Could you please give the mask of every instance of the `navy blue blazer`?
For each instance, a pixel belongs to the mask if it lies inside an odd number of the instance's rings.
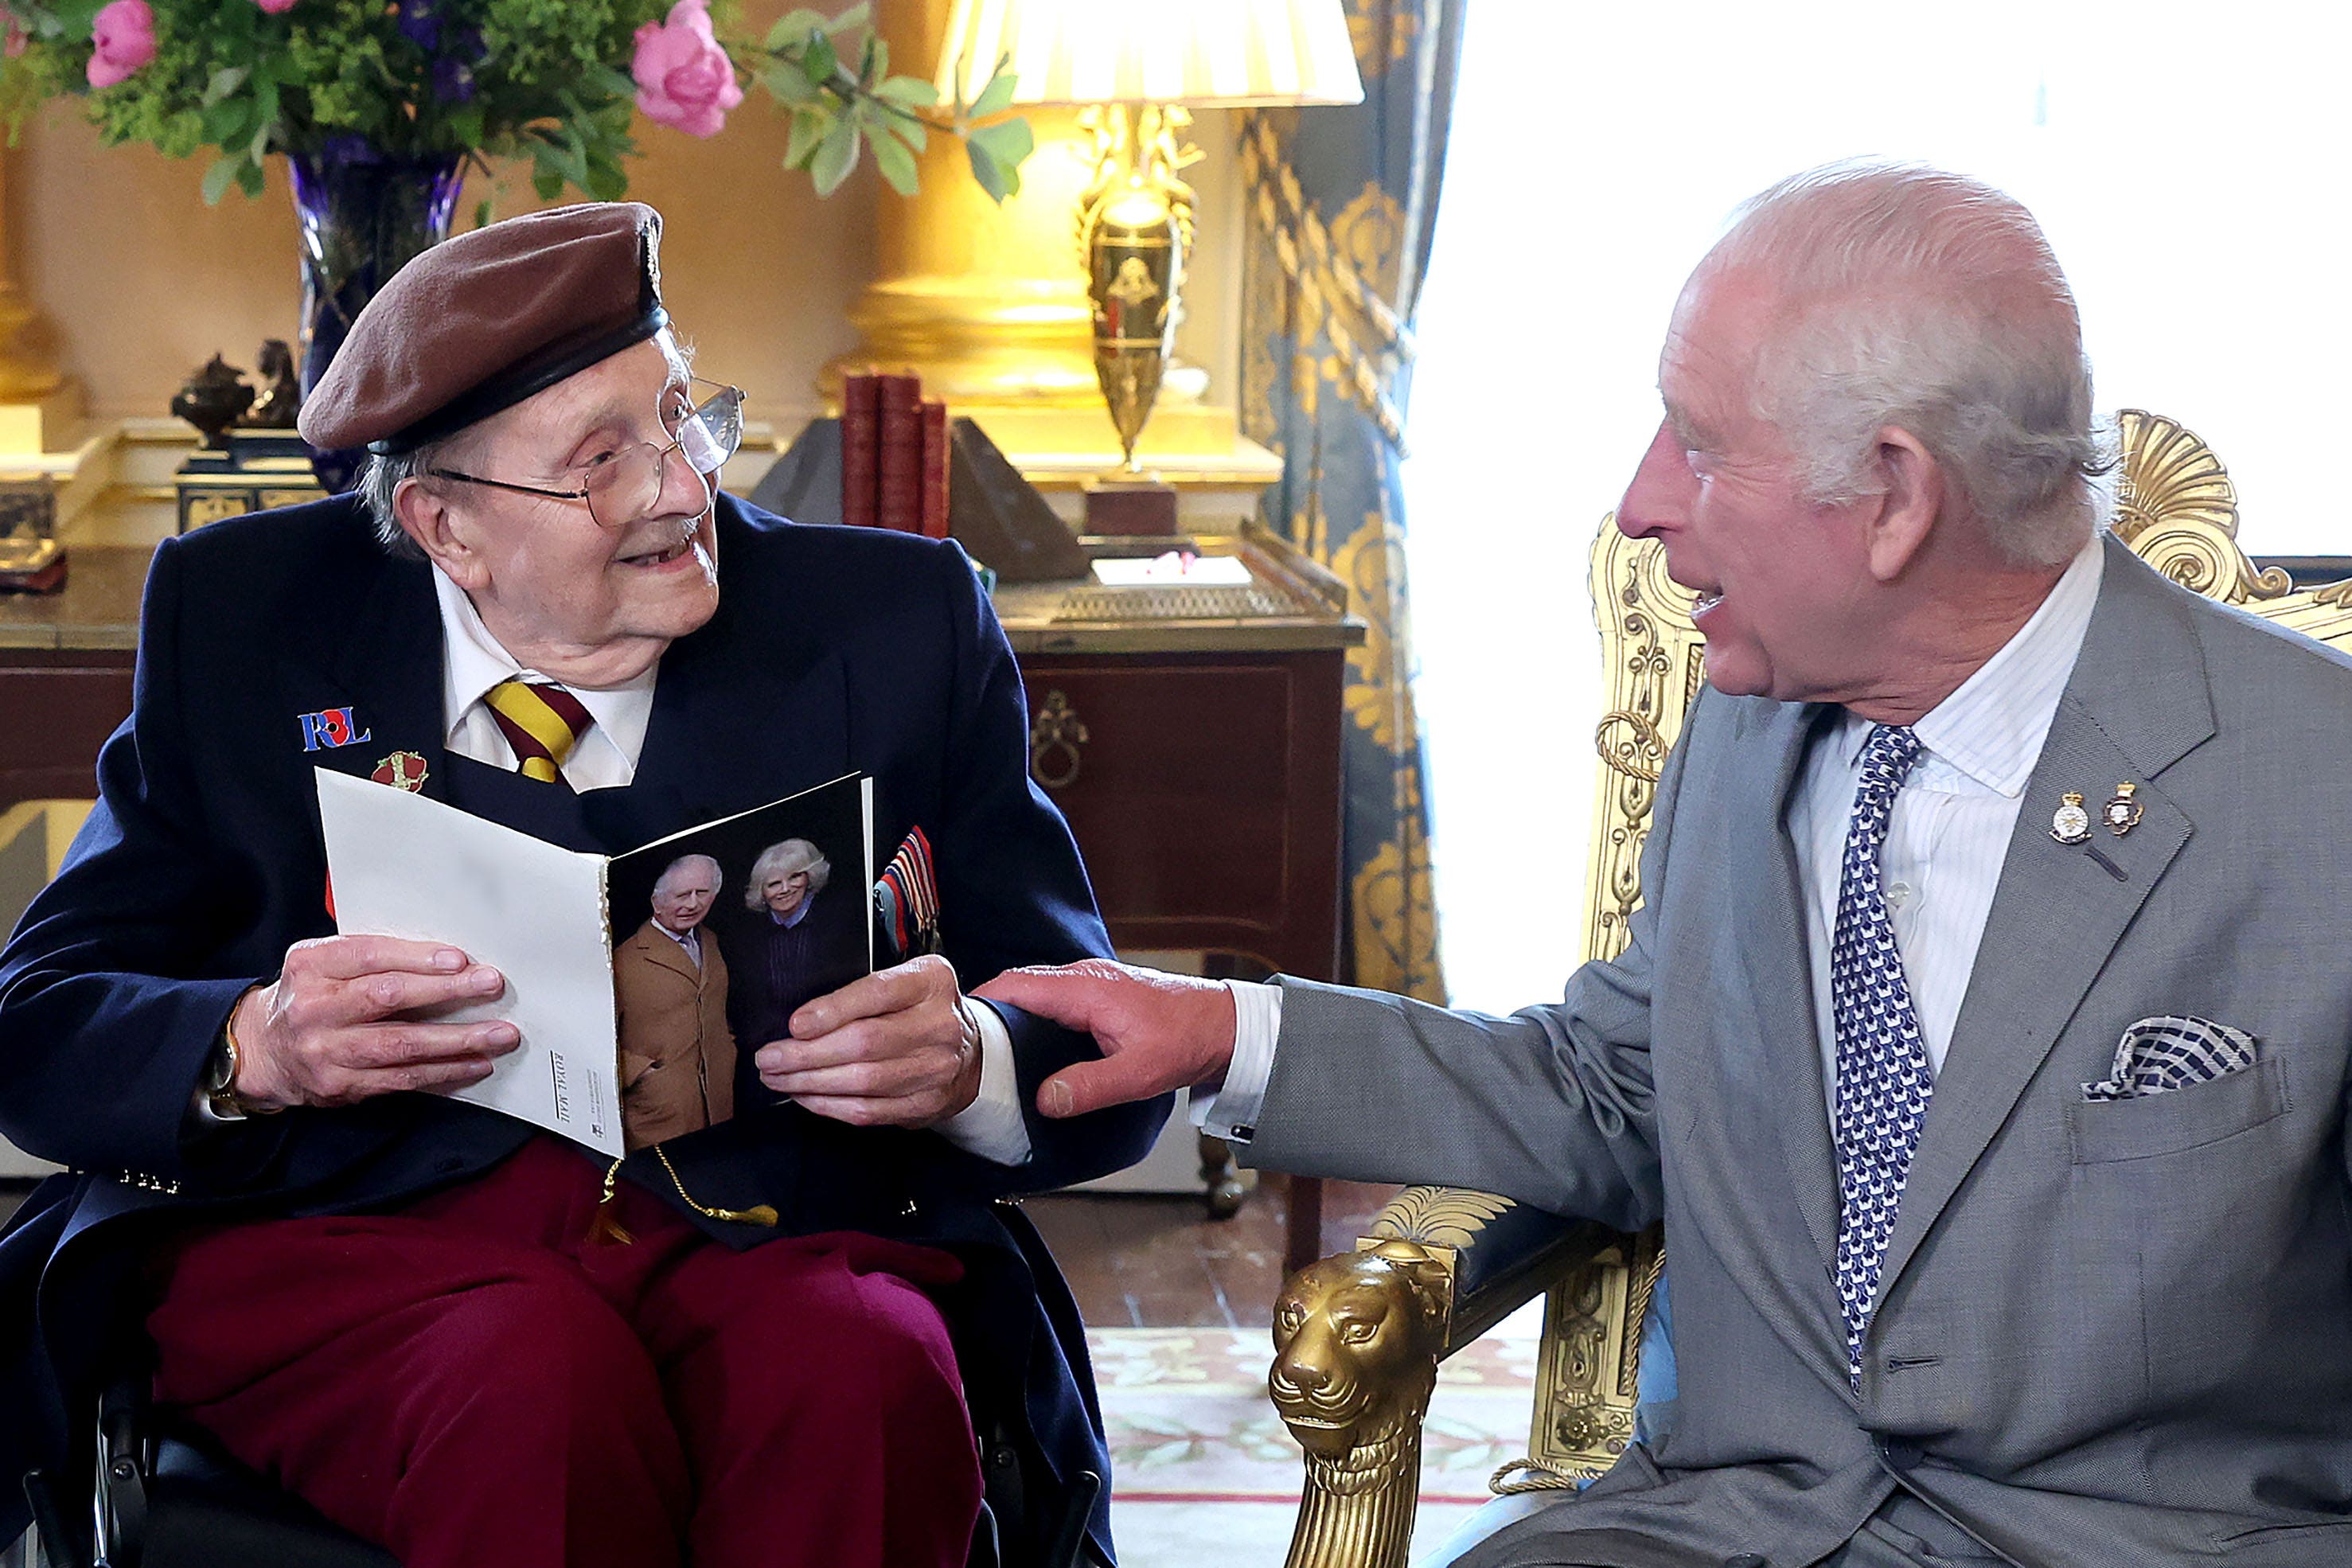
[[[387,1208],[486,1171],[535,1134],[515,1120],[436,1096],[407,1093],[194,1131],[187,1110],[226,1016],[247,987],[273,977],[289,943],[332,931],[312,773],[320,766],[366,776],[396,750],[425,759],[426,795],[443,795],[455,770],[442,747],[442,634],[427,565],[389,556],[352,497],[215,524],[158,548],[146,589],[132,715],[101,752],[99,802],[58,877],[28,910],[0,959],[0,1133],[74,1172],[43,1184],[0,1244],[0,1541],[20,1529],[17,1478],[34,1464],[65,1468],[107,1342],[137,1321],[136,1259],[152,1237],[190,1221]],[[721,597],[711,621],[666,651],[639,769],[632,786],[579,796],[578,821],[545,835],[614,852],[861,770],[875,778],[877,866],[919,825],[935,847],[944,949],[968,989],[1004,969],[1110,952],[1067,826],[1027,777],[1026,708],[1012,652],[961,549],[895,532],[792,524],[722,494],[716,520]],[[1035,1534],[1059,1523],[1061,1489],[1080,1468],[1108,1475],[1080,1326],[1062,1279],[1009,1195],[1090,1178],[1141,1158],[1167,1114],[1166,1101],[1055,1123],[1034,1112],[1043,1077],[1095,1051],[1092,1040],[1006,1007],[1034,1157],[1013,1169],[967,1156],[934,1134],[845,1127],[787,1106],[759,1110],[667,1145],[688,1191],[716,1207],[776,1206],[789,1233],[855,1227],[957,1250],[968,1274],[948,1304],[981,1434],[1024,1457]],[[322,730],[300,716],[350,708],[349,744],[308,749]],[[680,1210],[727,1246],[752,1246],[775,1232],[703,1217]],[[1090,1531],[1108,1554],[1107,1504],[1097,1504]],[[495,791],[468,808],[501,816]]]

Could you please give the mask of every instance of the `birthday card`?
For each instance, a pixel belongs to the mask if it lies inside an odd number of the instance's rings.
[[[339,931],[446,943],[499,970],[507,983],[500,996],[436,1014],[447,1021],[509,1020],[521,1039],[485,1079],[451,1096],[514,1116],[613,1157],[718,1122],[774,1097],[760,1086],[751,1058],[763,1043],[785,1037],[795,1008],[874,969],[872,783],[860,773],[609,857],[569,851],[414,793],[320,769],[317,784]]]

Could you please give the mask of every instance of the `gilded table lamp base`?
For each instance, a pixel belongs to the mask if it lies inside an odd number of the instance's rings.
[[[1138,471],[1135,447],[1156,401],[1171,347],[1185,251],[1190,237],[1192,193],[1177,173],[1198,151],[1178,148],[1177,137],[1191,117],[1176,106],[1146,106],[1133,118],[1123,105],[1091,111],[1098,155],[1095,179],[1082,200],[1081,221],[1086,247],[1097,374],[1130,474]]]

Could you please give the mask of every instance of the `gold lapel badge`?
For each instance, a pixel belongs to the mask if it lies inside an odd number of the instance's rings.
[[[2105,802],[2102,814],[2103,819],[2116,837],[2124,837],[2141,821],[2145,807],[2136,797],[2137,784],[2126,781],[2117,786],[2116,794]]]
[[[421,792],[427,774],[426,762],[419,753],[400,750],[380,762],[371,776],[373,781],[414,793]]]
[[[2086,842],[2090,836],[2091,820],[2084,805],[2084,795],[2076,792],[2067,792],[2063,797],[2063,803],[2053,815],[2050,833],[2052,838],[2062,845],[2075,846]]]

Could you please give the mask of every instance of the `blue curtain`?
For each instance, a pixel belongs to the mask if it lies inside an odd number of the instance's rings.
[[[1242,416],[1245,432],[1284,458],[1285,475],[1265,498],[1265,521],[1338,574],[1370,633],[1348,657],[1344,871],[1349,909],[1346,977],[1359,984],[1435,1002],[1444,1001],[1429,859],[1423,748],[1413,705],[1400,462],[1412,349],[1411,324],[1430,248],[1465,0],[1344,0],[1366,98],[1360,106],[1253,112],[1241,128],[1251,220],[1244,278]]]

